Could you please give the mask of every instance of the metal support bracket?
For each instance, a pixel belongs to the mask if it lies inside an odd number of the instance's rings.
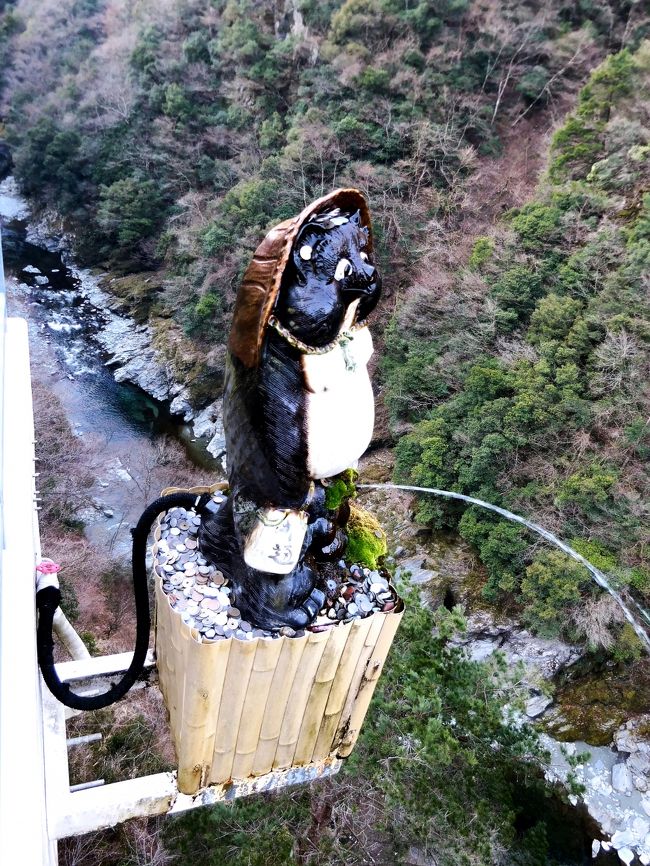
[[[264,775],[203,788],[193,796],[178,792],[176,772],[165,772],[109,784],[71,790],[68,766],[65,707],[54,698],[42,683],[47,824],[50,837],[57,840],[111,827],[130,818],[172,814],[302,783],[314,781],[336,774],[342,765],[342,760],[333,758],[300,767],[274,771]],[[74,683],[75,692],[88,694],[105,690],[112,677],[129,668],[132,652],[108,656],[67,662],[56,665],[60,680]],[[142,680],[135,687],[147,687],[155,670],[153,654],[150,650]]]

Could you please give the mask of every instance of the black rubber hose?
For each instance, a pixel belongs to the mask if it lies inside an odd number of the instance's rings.
[[[142,672],[148,651],[151,620],[149,607],[148,582],[146,562],[147,538],[158,515],[174,507],[196,508],[200,511],[210,499],[210,494],[201,495],[181,492],[158,498],[145,509],[132,533],[132,569],[136,616],[136,644],[132,662],[122,678],[106,692],[92,696],[82,696],[71,691],[69,684],[61,682],[56,671],[53,655],[54,645],[52,633],[54,616],[61,599],[60,589],[51,585],[36,592],[36,603],[38,612],[37,641],[37,651],[39,666],[45,682],[52,693],[59,701],[70,708],[87,711],[105,708],[123,697],[134,684]]]

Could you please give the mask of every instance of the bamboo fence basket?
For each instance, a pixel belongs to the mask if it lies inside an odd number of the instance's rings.
[[[232,638],[201,643],[199,631],[189,627],[171,606],[159,576],[154,574],[156,603],[156,648],[159,682],[167,707],[178,764],[178,787],[182,793],[193,794],[206,785],[227,783],[351,754],[404,609],[401,600],[391,612],[376,612],[368,617],[339,624],[323,632],[306,632],[303,637],[256,638],[247,642]],[[154,533],[154,555],[161,531],[158,525]],[[205,487],[190,492],[206,492]]]

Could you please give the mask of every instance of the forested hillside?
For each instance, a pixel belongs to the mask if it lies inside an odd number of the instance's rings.
[[[648,383],[650,236],[650,109],[642,97],[650,85],[650,18],[643,2],[586,0],[274,0],[17,0],[0,3],[3,134],[12,147],[16,179],[34,206],[68,233],[82,262],[106,272],[104,284],[125,313],[152,326],[156,347],[190,388],[199,409],[220,393],[230,314],[243,269],[265,229],[336,186],[357,185],[369,198],[385,292],[373,326],[379,359],[374,376],[380,410],[376,445],[386,449],[397,480],[472,494],[528,516],[566,539],[646,607],[650,600],[649,499],[650,413]],[[62,863],[78,864],[201,862],[247,866],[406,863],[417,866],[582,864],[583,842],[543,780],[544,753],[530,725],[512,721],[528,696],[519,668],[508,668],[499,654],[477,664],[449,639],[463,624],[458,609],[430,611],[413,595],[359,746],[341,775],[323,785],[188,814],[164,825],[117,829],[62,848]],[[639,642],[612,600],[562,555],[534,545],[522,529],[481,512],[422,498],[416,519],[429,529],[459,532],[477,554],[473,602],[513,615],[535,634],[561,637],[586,649],[586,668],[629,684],[626,697],[649,675]],[[95,776],[107,776],[131,749],[142,772],[164,769],[152,726],[141,718],[120,721],[93,755]],[[40,481],[64,500],[69,465],[54,460]],[[56,409],[54,450],[74,457],[78,447]],[[69,513],[43,514],[62,535],[79,519],[74,502]],[[108,563],[97,583],[115,588]]]
[[[385,279],[385,310],[393,309],[397,291],[409,287],[432,238],[454,222],[465,194],[465,185],[483,155],[493,154],[536,113],[563,100],[607,52],[640,37],[642,4],[487,3],[464,0],[305,2],[286,0],[273,4],[171,0],[134,4],[120,0],[21,0],[5,9],[2,34],[11,43],[4,112],[8,136],[15,149],[16,172],[23,189],[37,201],[62,213],[73,227],[84,259],[131,276],[109,286],[131,310],[155,323],[159,347],[176,365],[180,378],[190,378],[196,401],[207,401],[220,383],[224,338],[239,276],[263,230],[334,186],[351,182],[366,191],[372,206]]]
[[[398,475],[414,483],[452,489],[504,505],[571,539],[575,547],[623,586],[650,599],[648,508],[650,489],[647,467],[650,445],[648,374],[650,327],[647,278],[650,271],[650,114],[647,102],[638,98],[650,85],[650,45],[647,41],[637,51],[623,50],[598,67],[580,94],[577,107],[553,138],[547,176],[536,199],[509,213],[494,234],[476,238],[470,255],[450,288],[421,281],[390,324],[385,362],[389,401],[396,417],[417,423],[398,445]],[[537,632],[563,635],[610,648],[619,661],[639,651],[632,629],[617,622],[617,610],[609,597],[600,595],[580,566],[569,566],[561,553],[531,553],[524,531],[473,508],[460,512],[430,499],[421,506],[420,519],[455,528],[477,548],[489,574],[485,594],[502,604],[512,599],[523,605],[525,619]]]

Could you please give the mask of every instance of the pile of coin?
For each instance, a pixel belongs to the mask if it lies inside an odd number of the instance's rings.
[[[163,516],[159,524],[160,536],[154,547],[154,571],[160,579],[171,606],[188,626],[197,631],[202,641],[212,641],[230,638],[249,640],[259,637],[275,639],[281,636],[296,637],[304,635],[304,630],[297,631],[286,626],[277,631],[260,629],[244,619],[235,604],[232,590],[223,574],[202,556],[198,547],[198,535],[201,519],[193,509],[173,508]],[[394,608],[398,600],[388,576],[356,564],[349,566],[342,559],[335,570],[335,576],[328,577],[325,588],[326,601],[317,618],[308,629],[314,631],[323,631],[343,622],[365,617],[379,611],[388,612]],[[218,505],[225,500],[224,495],[217,491],[212,498]]]

